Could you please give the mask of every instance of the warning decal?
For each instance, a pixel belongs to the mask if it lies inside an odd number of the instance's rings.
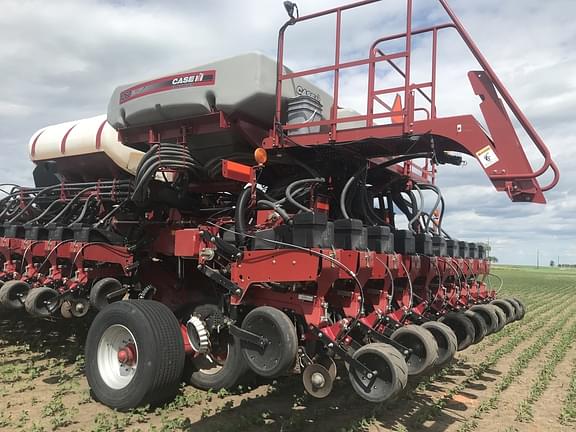
[[[486,146],[477,152],[476,153],[477,158],[485,169],[499,162],[499,159],[494,151],[490,146]]]

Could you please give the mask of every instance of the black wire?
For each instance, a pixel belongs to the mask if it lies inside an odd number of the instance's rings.
[[[328,255],[315,251],[315,250],[303,247],[293,244],[264,238],[260,239],[273,244],[304,251],[316,256],[324,258],[336,265],[346,272],[354,281],[360,290],[361,300],[361,304],[358,312],[353,322],[357,322],[364,310],[365,301],[364,288],[353,271],[339,261]],[[239,233],[234,230],[229,229],[214,223],[206,221],[208,224],[220,229],[238,235]],[[243,234],[246,237],[256,239],[255,235]],[[351,323],[350,328],[354,327]]]

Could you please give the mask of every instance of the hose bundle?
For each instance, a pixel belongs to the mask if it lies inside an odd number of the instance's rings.
[[[132,195],[132,200],[137,203],[143,202],[146,198],[146,194],[149,184],[155,177],[157,172],[167,170],[183,172],[193,171],[200,176],[204,171],[202,165],[192,157],[186,145],[166,143],[154,144],[147,153],[142,158],[137,168],[134,191]]]

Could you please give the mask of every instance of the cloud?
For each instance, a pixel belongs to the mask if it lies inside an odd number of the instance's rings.
[[[32,166],[27,157],[27,141],[34,131],[46,125],[103,113],[114,86],[190,68],[215,59],[255,50],[275,56],[277,30],[287,18],[280,1],[246,0],[242,2],[222,0],[212,2],[132,0],[61,0],[54,2],[35,0],[3,0],[0,18],[0,135],[0,182],[30,183]],[[576,180],[576,133],[573,129],[576,106],[576,27],[572,23],[576,5],[572,0],[527,0],[520,2],[451,0],[451,4],[502,79],[550,147],[561,168],[563,177],[558,187],[546,195],[550,203],[545,206],[511,204],[505,194],[496,192],[474,159],[465,167],[440,167],[439,181],[447,200],[446,228],[456,236],[470,241],[490,239],[501,262],[532,263],[536,248],[540,249],[544,260],[563,255],[576,262],[576,232],[571,223],[576,204],[573,191]],[[479,68],[454,31],[447,31],[441,38],[439,71],[438,106],[440,115],[471,113],[479,117],[479,100],[471,90],[465,72]],[[349,60],[367,55],[369,43],[380,35],[401,30],[404,0],[377,3],[344,16],[343,60]],[[291,67],[301,68],[333,62],[334,22],[330,17],[312,24],[300,24],[288,30],[288,62]],[[364,112],[366,105],[366,68],[357,68],[342,75],[342,103]],[[445,20],[446,16],[435,0],[419,0],[414,4],[419,8],[414,20],[416,26]],[[430,44],[427,40],[414,39],[414,77],[427,80]],[[349,2],[345,0],[299,0],[300,13],[304,14]],[[530,160],[535,168],[542,158],[528,145]],[[319,81],[330,90],[332,75],[327,74]],[[402,49],[397,44],[386,49]],[[383,81],[393,82],[390,74]]]

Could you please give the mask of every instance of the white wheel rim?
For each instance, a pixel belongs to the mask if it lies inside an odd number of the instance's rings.
[[[107,386],[113,389],[118,390],[125,388],[132,380],[136,373],[139,355],[137,343],[131,331],[123,325],[116,324],[109,327],[103,334],[100,339],[97,352],[97,361],[99,373],[102,379]],[[130,363],[121,363],[118,356],[120,351],[128,348],[130,345],[134,352],[134,361]]]
[[[196,369],[199,372],[206,375],[214,375],[218,373],[222,370],[223,366],[222,362],[216,360],[210,352],[206,354],[199,354],[193,358],[193,362]],[[226,348],[226,359],[228,356],[228,345]]]

